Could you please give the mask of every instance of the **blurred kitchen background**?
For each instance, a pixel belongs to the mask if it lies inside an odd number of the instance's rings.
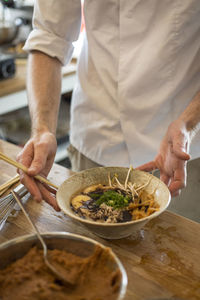
[[[22,48],[27,37],[32,27],[32,17],[34,0],[0,0],[0,138],[20,146],[24,146],[30,135],[30,123],[29,114],[27,106],[27,100],[25,83],[26,71],[27,55]],[[84,22],[83,24],[79,40],[75,43],[75,49],[71,63],[63,69],[62,91],[57,134],[58,149],[55,161],[60,164],[70,168],[70,163],[68,158],[66,149],[69,142],[69,130],[70,108],[71,96],[76,78],[76,62],[80,51],[82,40],[82,33],[84,29]],[[169,210],[198,222],[200,222],[200,159],[195,159],[188,162],[188,181],[187,186],[182,192],[180,196],[172,199]]]
[[[30,120],[27,105],[27,100],[25,82],[26,74],[27,54],[22,49],[25,41],[32,28],[32,20],[34,0],[0,0],[0,138],[21,146],[25,144],[30,135]],[[81,29],[80,39],[74,44],[75,48],[71,63],[67,66],[63,68],[63,72],[62,91],[57,134],[58,149],[55,161],[60,164],[70,167],[66,149],[69,142],[69,128],[70,108],[71,96],[76,78],[76,66],[77,58],[80,52],[82,40],[82,33],[84,29],[84,23]]]

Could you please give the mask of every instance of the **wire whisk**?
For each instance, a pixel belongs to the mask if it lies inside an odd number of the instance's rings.
[[[2,229],[6,222],[8,218],[11,214],[14,209],[19,211],[19,207],[12,193],[9,193],[9,194],[1,198],[0,199],[0,230]],[[27,193],[28,195],[28,191],[24,185],[20,184],[15,188],[14,187],[14,191],[18,193],[21,198],[23,198]]]

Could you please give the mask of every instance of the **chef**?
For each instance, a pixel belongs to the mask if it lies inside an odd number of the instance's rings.
[[[69,153],[74,171],[101,165],[106,166],[132,166],[147,171],[160,169],[160,178],[168,185],[172,195],[178,195],[186,183],[186,164],[189,159],[199,156],[200,136],[198,132],[200,121],[200,6],[199,0],[100,0],[84,0],[85,27],[84,40],[78,63],[77,82],[73,92],[71,109],[70,142]],[[33,176],[39,173],[47,177],[53,163],[56,151],[56,129],[61,89],[61,68],[70,61],[73,51],[73,42],[78,39],[81,22],[81,0],[36,0],[34,5],[33,28],[26,42],[24,49],[29,52],[27,84],[29,106],[32,123],[32,133],[31,137],[17,159],[29,168],[29,176],[21,173],[21,179],[37,202],[44,199],[56,209],[58,209],[54,196],[40,183],[34,181]]]

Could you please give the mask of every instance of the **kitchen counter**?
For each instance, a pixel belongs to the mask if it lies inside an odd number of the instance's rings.
[[[12,78],[0,81],[0,97],[1,97],[15,93],[26,89],[26,75],[27,63],[27,59],[17,59],[16,62],[16,73],[14,77]],[[76,62],[77,61],[73,60],[70,64],[65,67],[63,67],[63,78],[64,78],[71,75],[76,73]]]
[[[27,59],[16,59],[16,73],[14,77],[0,81],[0,115],[2,115],[17,109],[27,106],[26,82]],[[76,78],[76,67],[77,69],[76,59],[73,59],[70,64],[62,68],[62,75],[63,73],[62,81],[62,89],[61,93],[63,94],[72,91],[73,89]]]
[[[185,299],[196,300],[200,299],[200,261],[199,257],[200,241],[200,224],[197,223],[168,211],[166,211],[156,218],[151,221],[135,236],[134,235],[120,240],[105,240],[94,235],[80,224],[73,221],[61,212],[55,212],[46,202],[37,203],[30,197],[26,203],[26,207],[31,217],[41,232],[50,231],[66,231],[86,236],[94,239],[112,248],[123,264],[127,272],[128,278],[128,288],[125,300],[176,299]],[[1,232],[0,239],[0,243],[25,234],[34,233],[22,212],[19,212],[17,216],[10,218]],[[59,185],[72,174],[71,171],[61,166],[54,164],[48,178],[56,184]],[[16,174],[16,169],[4,162],[0,161],[1,176],[0,177],[0,185]],[[21,148],[4,141],[0,140],[0,150],[14,159]]]

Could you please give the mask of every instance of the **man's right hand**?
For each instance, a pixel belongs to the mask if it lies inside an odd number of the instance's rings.
[[[34,176],[40,174],[46,178],[53,164],[56,152],[57,146],[56,138],[52,133],[48,132],[44,132],[33,136],[26,144],[23,149],[19,154],[16,160],[24,165],[28,168],[28,172],[26,175],[23,171],[19,170],[20,178],[21,182],[26,186],[35,201],[40,202],[44,200],[51,205],[54,209],[58,211],[60,210],[56,201],[55,192],[51,188],[46,186],[38,181],[34,179]]]

